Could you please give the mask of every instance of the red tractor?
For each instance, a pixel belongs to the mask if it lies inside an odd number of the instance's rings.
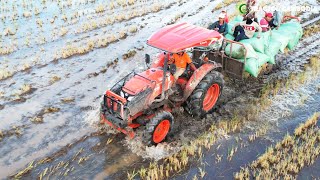
[[[101,117],[102,121],[132,138],[135,136],[135,129],[141,126],[145,126],[144,137],[148,144],[157,144],[165,140],[172,129],[174,121],[174,117],[171,113],[174,108],[180,107],[184,107],[186,111],[195,117],[203,117],[208,113],[215,109],[218,100],[223,89],[224,83],[223,76],[219,71],[223,70],[227,73],[236,77],[242,77],[244,70],[244,63],[226,56],[221,49],[223,42],[226,41],[218,32],[185,23],[181,23],[165,27],[151,36],[148,40],[147,44],[163,51],[155,62],[145,71],[140,73],[132,72],[123,78],[104,94],[104,98],[101,104]],[[176,81],[177,91],[171,91],[174,84],[174,79],[173,75],[175,71],[175,65],[168,65],[168,61],[173,53],[177,53],[185,50],[192,51],[193,55],[192,60],[198,70],[192,71],[187,67],[184,74]],[[146,63],[150,64],[150,56],[146,54]]]

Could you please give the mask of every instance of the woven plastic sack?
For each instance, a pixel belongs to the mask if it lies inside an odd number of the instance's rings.
[[[228,23],[228,34],[233,35],[234,33],[234,31],[232,31],[233,28],[236,23],[239,23],[235,21],[232,21]]]
[[[298,22],[294,20],[287,22],[281,25],[278,30],[274,30],[274,32],[281,33],[282,35],[290,38],[287,47],[290,49],[288,50],[293,50],[295,46],[299,43],[299,41],[303,34],[303,30],[302,25]]]
[[[253,76],[257,78],[261,70],[261,67],[266,63],[270,61],[270,57],[266,55],[261,53],[257,53],[258,57],[259,58],[250,58],[246,59],[245,67],[245,71],[252,75]],[[244,62],[244,59],[240,59],[240,61]]]
[[[243,16],[239,15],[235,17],[234,20],[234,21],[239,22],[243,21]]]
[[[229,40],[234,40],[235,39],[232,35],[228,34],[227,35],[226,33],[225,38]]]
[[[225,53],[228,55],[232,55],[230,56],[237,59],[241,59],[245,58],[245,53],[246,53],[245,49],[246,47],[247,51],[247,58],[257,58],[257,54],[251,45],[246,43],[243,43],[244,46],[242,46],[238,44],[232,44],[232,54],[231,53],[231,48],[231,44],[228,44],[225,49]],[[244,47],[245,45],[245,48]]]
[[[251,37],[253,38],[241,40],[240,42],[242,43],[246,43],[251,45],[256,52],[264,53],[264,38],[262,37],[261,36],[259,40],[257,37]]]
[[[265,45],[265,50],[264,54],[268,55],[270,59],[268,62],[271,64],[276,64],[275,60],[275,56],[278,54],[282,44],[280,44],[282,43],[276,40],[272,40],[274,41],[268,41]]]
[[[291,50],[293,50],[295,46],[299,43],[299,41],[303,34],[303,30],[301,24],[297,22],[287,22],[289,23],[285,23],[280,26],[279,31],[280,32],[286,34],[289,38],[290,36],[290,40],[288,44],[288,48]]]
[[[285,48],[287,47],[290,40],[290,37],[288,35],[284,34],[279,31],[272,31],[271,37],[271,41],[279,41],[281,43],[280,52],[284,53],[285,52]]]

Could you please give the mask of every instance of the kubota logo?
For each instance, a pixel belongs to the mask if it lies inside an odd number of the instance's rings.
[[[202,41],[204,42],[200,42],[200,46],[201,45],[207,44],[207,41]]]

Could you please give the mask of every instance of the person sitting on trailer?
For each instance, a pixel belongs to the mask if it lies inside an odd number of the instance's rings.
[[[224,18],[225,23],[229,23],[229,20],[228,15],[226,10],[222,10],[222,12],[221,13],[225,15]]]
[[[228,33],[228,25],[225,21],[225,14],[221,13],[219,16],[219,20],[209,26],[208,29],[218,31],[220,34],[225,35]]]
[[[247,20],[239,23],[236,23],[232,29],[234,32],[235,41],[239,42],[240,41],[244,39],[249,39],[253,37],[253,36],[257,29],[259,34],[258,34],[257,38],[260,38],[261,33],[262,29],[259,25],[259,24],[254,21],[254,17],[251,15],[247,17]]]
[[[282,23],[284,23],[292,19],[296,19],[299,23],[301,21],[298,17],[292,16],[290,12],[287,12],[282,19]]]
[[[222,14],[226,15],[223,17],[225,17],[224,20],[226,23],[229,23],[229,20],[228,15],[226,10],[222,10],[221,13]],[[210,12],[214,13],[215,9],[214,9]]]
[[[252,18],[253,16],[254,21],[258,23],[258,18],[256,17],[256,13],[254,9],[252,7],[256,5],[257,3],[257,1],[255,0],[247,0],[246,5],[246,12],[243,16],[243,21],[246,21],[248,18]]]
[[[273,14],[271,13],[266,13],[264,18],[260,20],[260,25],[262,29],[262,32],[265,32],[275,28],[277,29],[280,27],[276,25],[275,26],[274,21]]]
[[[191,70],[195,71],[197,69],[194,64],[193,64],[191,59],[187,53],[183,51],[183,52],[174,53],[171,59],[170,58],[169,64],[174,63],[175,63],[176,67],[176,71],[174,75],[175,81],[184,73],[188,64],[190,65]]]

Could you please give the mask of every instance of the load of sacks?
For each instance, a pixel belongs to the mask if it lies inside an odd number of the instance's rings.
[[[258,33],[255,33],[254,37],[250,39],[241,40],[240,42],[244,45],[247,50],[246,62],[245,67],[245,71],[252,75],[252,76],[257,77],[260,71],[262,66],[266,63],[275,64],[275,57],[279,52],[284,53],[286,46],[289,50],[293,50],[298,43],[303,34],[303,30],[301,24],[293,19],[292,21],[281,24],[278,30],[275,29],[271,31],[266,32],[262,32],[259,40],[257,37]],[[238,44],[232,44],[232,57],[241,61],[244,61],[245,55],[245,51],[244,47]],[[232,29],[237,22],[241,22],[243,18],[242,16],[237,16],[233,21],[228,23],[228,34],[224,37],[227,39],[234,40]],[[226,45],[225,54],[230,55],[231,48],[231,44]]]

